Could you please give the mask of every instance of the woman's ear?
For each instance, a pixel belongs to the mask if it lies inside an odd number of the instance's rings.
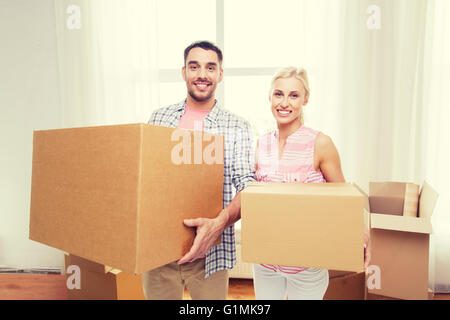
[[[309,95],[307,95],[304,100],[303,106],[304,106],[308,103],[309,99]]]

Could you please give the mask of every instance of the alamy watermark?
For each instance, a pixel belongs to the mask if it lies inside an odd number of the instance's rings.
[[[81,29],[81,10],[80,6],[72,4],[67,7],[66,12],[68,16],[67,18],[66,25],[69,30],[77,30]],[[366,21],[366,25],[369,30],[381,30],[381,10],[380,6],[376,5],[371,5],[366,9],[366,13],[368,16]]]
[[[379,6],[375,5],[371,5],[367,8],[366,12],[369,16],[367,19],[366,24],[368,29],[371,30],[377,30],[381,29],[381,9]]]
[[[368,275],[366,283],[368,289],[381,289],[381,269],[379,266],[375,265],[370,265],[367,269],[367,273]]]
[[[67,28],[70,30],[77,30],[81,29],[81,8],[77,5],[71,5],[67,7],[66,12],[68,15],[66,23]]]
[[[171,136],[171,142],[180,142],[172,148],[171,155],[171,160],[175,165],[188,164],[205,164],[209,165],[216,164],[224,164],[224,141],[225,137],[221,137],[207,132],[202,132],[202,122],[196,121],[194,125],[194,132],[182,129],[175,129]]]
[[[79,290],[81,289],[81,270],[79,266],[75,265],[69,265],[66,270],[66,274],[71,274],[71,275],[67,277],[66,283],[67,289],[72,290],[76,289]]]

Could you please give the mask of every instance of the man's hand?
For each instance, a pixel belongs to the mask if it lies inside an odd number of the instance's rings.
[[[192,246],[189,252],[178,261],[178,264],[182,264],[188,262],[192,262],[197,259],[205,257],[207,253],[214,244],[217,239],[221,235],[225,228],[228,222],[227,213],[224,209],[219,215],[219,216],[213,219],[204,218],[190,219],[185,219],[184,224],[189,227],[196,227],[196,235]]]

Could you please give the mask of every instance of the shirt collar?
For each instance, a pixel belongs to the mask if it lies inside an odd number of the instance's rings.
[[[221,107],[216,98],[214,107],[212,109],[205,118],[207,120],[211,122],[216,123],[220,114]],[[187,99],[182,100],[177,106],[177,111],[179,112],[180,116],[184,114],[186,110],[186,105]]]
[[[304,127],[302,124],[299,129],[291,134],[291,135],[288,136],[287,139],[291,139],[290,138],[295,136],[299,134],[300,132]],[[275,138],[278,138],[279,134],[279,129],[276,129],[273,134]]]
[[[211,122],[216,123],[219,117],[221,109],[221,107],[219,104],[217,100],[215,100],[215,104],[211,111],[210,112],[205,118]]]

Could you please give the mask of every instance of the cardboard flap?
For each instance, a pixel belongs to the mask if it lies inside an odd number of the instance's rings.
[[[419,218],[415,217],[401,216],[381,214],[372,213],[370,221],[372,229],[379,229],[399,231],[419,233],[430,234],[432,233],[432,228],[431,221],[426,218]]]
[[[111,273],[116,275],[122,272],[122,271],[118,269],[114,269],[114,268],[109,266],[105,266],[105,273]]]
[[[422,218],[426,218],[431,219],[439,194],[425,181],[424,181],[421,192],[419,198],[419,217]]]

